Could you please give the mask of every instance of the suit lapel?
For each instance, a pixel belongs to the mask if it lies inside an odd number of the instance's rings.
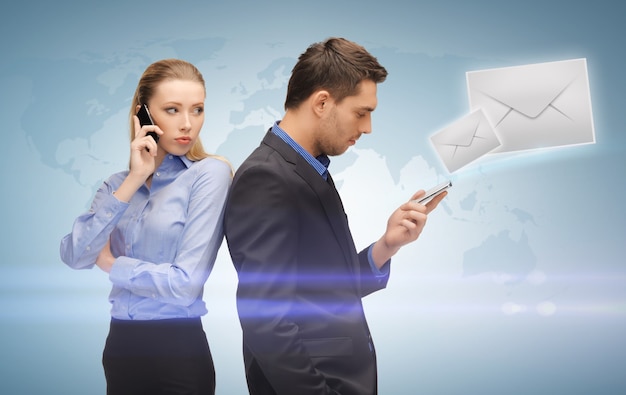
[[[281,139],[270,131],[266,135],[263,142],[273,148],[284,158],[286,162],[294,167],[294,171],[314,190],[318,197],[325,212],[327,219],[330,224],[334,234],[340,245],[346,262],[352,272],[358,274],[359,270],[358,258],[356,255],[356,249],[349,228],[347,219],[341,199],[335,187],[332,177],[328,175],[328,183],[324,180],[306,160],[291,147]]]
[[[333,180],[329,172],[328,174],[328,183],[333,196],[332,200],[335,207],[331,207],[331,205],[324,204],[327,216],[333,225],[333,229],[338,229],[339,232],[335,231],[336,235],[340,241],[343,236],[345,239],[345,244],[341,243],[344,248],[344,253],[346,256],[346,261],[350,262],[355,260],[354,253],[356,250],[350,230],[346,213],[340,196],[337,191]],[[358,262],[354,261],[352,266],[359,268]],[[322,196],[318,195],[322,200]]]
[[[325,212],[334,234],[340,245],[346,262],[353,273],[359,271],[358,259],[355,254],[356,250],[349,228],[347,219],[341,199],[329,174],[329,182],[327,182],[302,158],[296,167],[296,171],[313,189],[317,195]]]

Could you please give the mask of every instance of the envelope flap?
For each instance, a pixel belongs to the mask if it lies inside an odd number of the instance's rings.
[[[558,96],[562,94],[581,72],[585,72],[586,68],[584,59],[527,65],[480,72],[476,74],[478,90],[487,96],[533,119],[543,112]]]
[[[461,146],[465,147],[470,146],[481,121],[480,114],[477,112],[459,120],[449,127],[442,129],[438,134],[431,136],[431,141],[436,144],[440,145]]]

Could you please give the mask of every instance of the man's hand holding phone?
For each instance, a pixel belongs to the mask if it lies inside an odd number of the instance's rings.
[[[447,181],[429,190],[425,194],[421,191],[415,193],[409,202],[406,202],[393,212],[388,220],[386,230],[382,237],[375,243],[372,249],[372,257],[376,266],[380,269],[383,264],[389,259],[403,246],[416,240],[421,233],[426,223],[427,216],[438,204],[445,195],[445,193],[452,185],[450,181]],[[416,206],[415,203],[421,204],[423,206]]]

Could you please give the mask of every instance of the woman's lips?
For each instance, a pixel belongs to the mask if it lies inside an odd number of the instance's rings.
[[[175,139],[178,143],[183,144],[189,144],[191,142],[191,138],[187,137],[180,137]]]

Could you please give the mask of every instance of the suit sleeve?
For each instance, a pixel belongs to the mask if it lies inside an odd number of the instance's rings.
[[[334,393],[326,384],[324,376],[315,369],[301,342],[298,325],[290,318],[296,309],[294,297],[296,291],[298,231],[297,195],[293,190],[294,186],[285,180],[284,174],[266,168],[253,167],[248,169],[237,177],[230,192],[225,219],[226,237],[231,255],[239,276],[237,296],[237,307],[243,331],[245,345],[277,393],[318,394]]]

